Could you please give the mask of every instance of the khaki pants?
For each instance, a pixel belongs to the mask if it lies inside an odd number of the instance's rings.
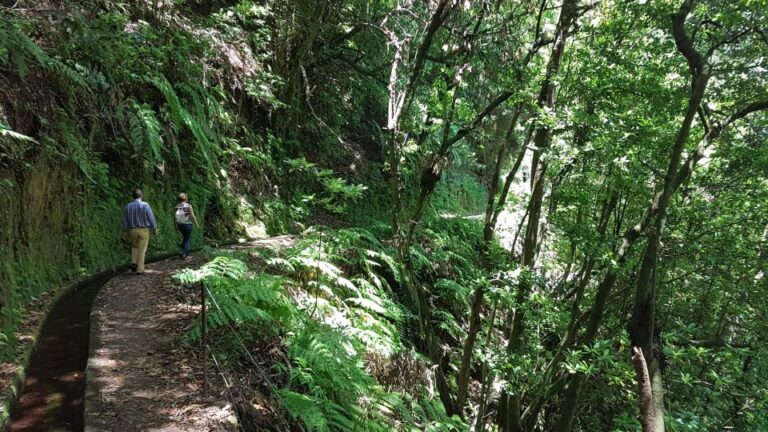
[[[141,273],[145,271],[144,262],[149,240],[149,228],[133,228],[128,231],[128,236],[131,243],[131,262],[137,266],[137,272]]]

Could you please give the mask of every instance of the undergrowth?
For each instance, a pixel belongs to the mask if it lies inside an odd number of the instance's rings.
[[[279,250],[265,248],[233,253],[221,252],[211,261],[198,269],[180,271],[174,278],[185,284],[204,283],[212,296],[208,324],[213,329],[231,326],[237,331],[254,338],[267,338],[277,335],[282,339],[288,363],[273,366],[285,379],[286,385],[276,391],[281,406],[288,415],[302,422],[309,431],[443,431],[466,430],[467,426],[458,417],[448,418],[436,396],[433,372],[405,331],[416,319],[404,304],[400,285],[403,271],[391,248],[380,240],[388,228],[375,224],[368,229],[310,230],[291,247]],[[413,251],[419,258],[417,267],[425,282],[435,284],[436,319],[445,332],[458,339],[463,331],[456,318],[462,305],[466,305],[476,276],[473,270],[476,260],[472,243],[459,241],[469,239],[477,224],[471,220],[435,220],[424,231],[421,246]],[[217,345],[214,349],[222,355],[239,350],[235,347]],[[199,324],[190,330],[187,337],[194,340],[200,336]]]

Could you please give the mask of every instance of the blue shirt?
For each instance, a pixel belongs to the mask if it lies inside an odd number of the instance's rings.
[[[157,227],[156,221],[150,205],[140,199],[137,199],[125,206],[124,213],[123,229],[126,230],[134,228],[145,228],[156,229]]]

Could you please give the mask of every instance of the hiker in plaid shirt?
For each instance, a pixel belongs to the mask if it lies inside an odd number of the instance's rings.
[[[127,239],[131,242],[132,255],[131,253],[132,270],[139,274],[143,274],[145,270],[144,264],[146,251],[148,246],[150,229],[157,236],[157,224],[150,205],[142,200],[144,194],[140,189],[136,189],[133,193],[134,201],[126,205],[124,209],[123,232],[123,237]]]

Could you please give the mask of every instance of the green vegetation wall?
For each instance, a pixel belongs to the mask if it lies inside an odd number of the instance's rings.
[[[181,1],[161,8],[142,2],[101,2],[72,7],[50,5],[43,10],[37,3],[20,1],[12,8],[0,8],[0,198],[0,333],[0,355],[10,355],[11,336],[29,300],[60,282],[128,261],[129,246],[120,239],[121,211],[134,188],[141,187],[159,219],[160,235],[150,241],[150,253],[176,249],[178,239],[172,227],[172,211],[178,192],[187,192],[205,230],[193,233],[193,244],[201,245],[202,237],[222,239],[240,235],[276,234],[301,229],[300,221],[346,211],[348,203],[367,196],[370,206],[385,210],[386,191],[370,191],[357,181],[380,180],[379,148],[368,136],[376,123],[361,121],[369,110],[379,110],[375,92],[355,116],[340,115],[334,129],[347,128],[349,137],[333,137],[328,126],[304,111],[301,101],[280,93],[296,87],[295,76],[281,69],[277,45],[301,40],[300,34],[269,33],[284,11],[246,1],[205,6]],[[341,92],[331,86],[317,90],[319,95],[347,95],[343,109],[353,109],[349,102],[371,92],[364,82],[352,79]],[[358,206],[349,218],[369,218],[372,213]],[[319,79],[331,69],[310,68],[311,80]],[[331,99],[327,109],[339,108]]]
[[[0,18],[0,198],[0,354],[10,356],[11,336],[29,300],[63,281],[128,261],[129,246],[120,239],[122,212],[133,188],[142,188],[158,219],[160,234],[150,242],[150,253],[177,249],[178,238],[172,226],[172,209],[181,190],[188,193],[209,238],[230,236],[237,218],[254,214],[240,211],[244,197],[258,199],[260,191],[267,189],[269,180],[249,181],[266,177],[271,171],[270,158],[260,133],[243,125],[257,123],[261,106],[270,106],[269,94],[249,91],[270,76],[261,74],[248,42],[226,33],[226,29],[211,27],[202,35],[189,16],[165,16],[139,8],[126,10],[115,6],[114,11],[90,7],[63,10],[55,17],[31,9],[5,10]],[[192,243],[201,244],[203,232],[195,231]]]
[[[0,171],[4,181],[2,193],[5,204],[0,210],[0,243],[4,246],[0,250],[0,305],[2,309],[2,342],[7,343],[11,331],[20,318],[28,301],[62,281],[126,262],[129,251],[128,244],[120,240],[121,206],[130,198],[123,189],[107,191],[87,186],[87,181],[74,165],[46,158],[17,169]],[[174,184],[164,185],[160,179],[152,179],[143,184],[147,190],[147,198],[154,206],[160,225],[160,235],[151,241],[150,253],[174,249],[178,240],[171,224],[171,208],[174,204]],[[199,203],[208,203],[210,193],[202,188],[194,189]],[[132,180],[113,180],[128,188]],[[200,211],[204,219],[205,204]],[[201,237],[198,231],[196,241]]]

